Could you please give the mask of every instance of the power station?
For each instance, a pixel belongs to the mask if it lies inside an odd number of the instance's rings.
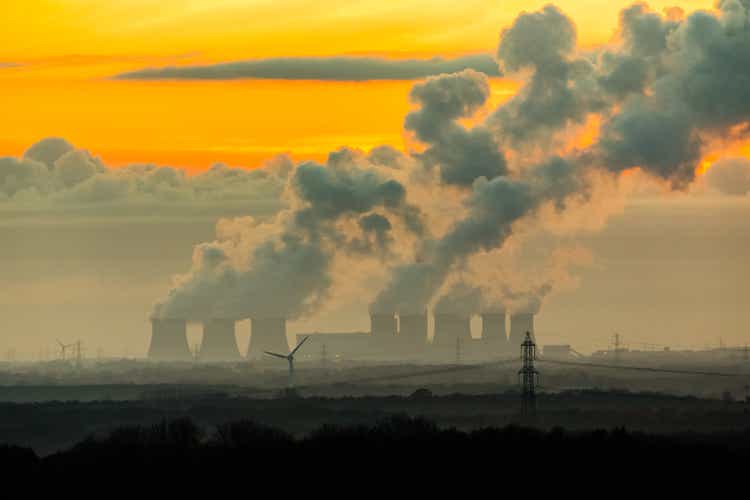
[[[187,320],[175,319],[152,318],[152,336],[148,354],[149,359],[160,361],[188,361],[192,359],[192,355],[190,351],[187,339]]]
[[[530,313],[516,313],[509,316],[509,337],[507,327],[508,315],[501,311],[484,312],[474,317],[481,322],[480,337],[472,336],[472,315],[451,313],[435,314],[432,318],[434,335],[430,338],[430,316],[427,311],[402,314],[390,313],[374,313],[370,315],[370,331],[330,333],[311,332],[298,335],[295,345],[303,338],[308,338],[311,353],[325,350],[328,356],[352,359],[423,360],[485,359],[511,354],[524,342],[527,331],[534,340],[534,315]],[[281,317],[253,317],[251,321],[250,341],[244,350],[238,348],[236,333],[237,320],[228,318],[213,318],[202,321],[203,337],[196,355],[189,350],[187,338],[187,320],[172,318],[153,318],[151,342],[147,358],[156,361],[189,361],[194,359],[204,362],[230,362],[244,359],[256,361],[263,359],[267,352],[288,353],[290,348],[287,338],[286,319]],[[462,355],[457,356],[457,348]]]

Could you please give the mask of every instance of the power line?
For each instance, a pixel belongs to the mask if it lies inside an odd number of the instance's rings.
[[[647,367],[620,365],[612,365],[593,363],[589,363],[562,361],[543,359],[539,358],[538,361],[552,364],[578,366],[596,368],[643,371],[678,374],[724,377],[744,377],[748,376],[747,374],[720,372],[703,371],[683,370]]]

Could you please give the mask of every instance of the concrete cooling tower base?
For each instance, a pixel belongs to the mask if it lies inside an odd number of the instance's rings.
[[[399,344],[405,351],[409,353],[418,351],[422,349],[426,346],[428,337],[428,321],[426,312],[421,314],[404,314],[399,316]]]
[[[148,354],[148,359],[156,361],[189,361],[193,359],[187,341],[187,329],[185,320],[175,319],[152,319],[152,336]]]
[[[203,323],[203,337],[200,352],[199,359],[206,362],[235,361],[242,359],[237,345],[235,334],[235,324],[234,320],[222,319],[213,319]]]
[[[264,353],[266,351],[282,354],[286,354],[290,351],[286,335],[286,318],[252,318],[251,323],[251,336],[247,354],[247,359],[258,360],[267,357]]]
[[[395,314],[391,313],[392,314],[371,314],[371,333],[374,338],[391,338],[395,336],[397,331],[397,323]]]
[[[509,341],[511,349],[519,349],[525,338],[527,332],[531,333],[532,340],[536,341],[534,334],[534,315],[530,313],[519,313],[511,315],[511,327]]]
[[[458,340],[465,343],[471,341],[471,319],[469,315],[446,314],[435,314],[435,322],[433,344],[434,346],[454,348]]]
[[[495,346],[504,350],[508,345],[508,341],[506,329],[506,317],[505,313],[484,313],[482,316],[482,336],[481,338],[483,343]]]

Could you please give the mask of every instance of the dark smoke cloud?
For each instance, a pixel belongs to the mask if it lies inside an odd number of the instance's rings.
[[[506,173],[506,161],[497,142],[488,129],[480,126],[468,130],[456,122],[458,119],[471,117],[486,101],[489,96],[489,85],[485,76],[475,71],[466,70],[459,73],[428,78],[425,82],[414,86],[410,95],[411,100],[420,105],[420,109],[407,115],[404,128],[413,132],[420,141],[429,144],[429,148],[422,154],[422,159],[428,168],[438,166],[442,181],[447,184],[468,187],[479,177],[493,178]]]
[[[638,166],[647,172],[681,187],[693,180],[705,140],[713,135],[726,134],[729,128],[745,123],[750,115],[750,28],[747,17],[749,1],[728,0],[719,3],[720,14],[698,11],[679,21],[660,17],[640,5],[625,11],[622,16],[623,29],[626,33],[626,51],[630,57],[640,57],[655,79],[648,86],[648,91],[633,95],[626,100],[620,109],[603,128],[600,146],[603,161],[610,169],[619,170]]]
[[[589,112],[600,110],[605,104],[595,78],[595,69],[591,61],[576,55],[576,29],[571,19],[554,6],[548,5],[538,12],[521,14],[507,30],[503,31],[497,55],[505,72],[516,73],[526,70],[532,71],[531,79],[517,95],[496,111],[490,122],[498,129],[505,140],[520,147],[530,141],[537,141],[572,123],[581,123]]]
[[[435,58],[423,60],[393,60],[371,57],[339,57],[277,58],[199,66],[154,68],[125,73],[115,77],[124,80],[217,80],[250,79],[321,80],[344,81],[393,80],[413,80],[446,73],[453,73],[468,69],[478,71],[490,76],[501,76],[497,64],[490,55],[473,55],[450,59]]]

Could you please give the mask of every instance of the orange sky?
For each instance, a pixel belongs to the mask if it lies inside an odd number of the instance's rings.
[[[367,148],[384,142],[403,148],[402,121],[410,106],[406,98],[412,82],[366,82],[360,83],[284,81],[186,82],[141,82],[109,80],[111,75],[144,67],[282,56],[362,54],[401,57],[447,56],[494,51],[500,31],[522,10],[534,10],[548,2],[511,0],[426,1],[268,0],[120,0],[111,3],[97,0],[23,0],[0,4],[0,62],[21,64],[14,68],[0,68],[0,101],[5,119],[0,121],[0,155],[18,155],[34,141],[47,136],[61,136],[115,164],[142,161],[202,168],[219,161],[235,165],[254,165],[275,152],[292,152],[296,158],[323,158],[329,150],[344,145]],[[619,9],[633,2],[590,0],[564,0],[555,2],[577,21],[581,43],[588,46],[608,42],[616,24]],[[510,96],[518,84],[499,79],[492,82],[494,103]],[[685,9],[711,8],[712,0],[650,2],[656,10],[677,3]]]

